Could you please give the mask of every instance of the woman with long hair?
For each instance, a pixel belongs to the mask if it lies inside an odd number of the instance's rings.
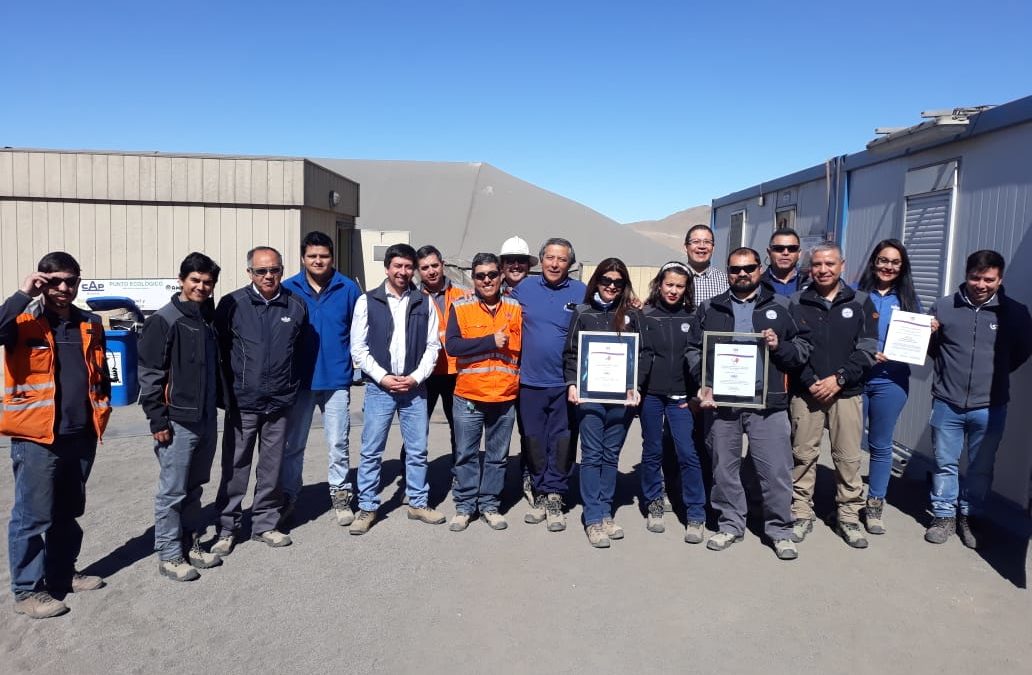
[[[623,539],[624,531],[613,519],[613,503],[617,480],[619,455],[640,398],[636,382],[626,393],[626,399],[611,403],[581,402],[578,397],[577,370],[579,336],[582,331],[595,331],[621,333],[640,333],[643,317],[635,306],[637,302],[626,265],[618,258],[607,258],[598,265],[588,284],[583,304],[578,305],[571,321],[564,356],[565,379],[568,384],[568,400],[575,405],[581,444],[580,488],[584,509],[585,528],[590,544],[597,548],[609,547],[612,539]]]
[[[672,261],[662,266],[650,285],[650,293],[646,302],[644,339],[651,361],[643,366],[643,393],[640,417],[642,436],[641,482],[643,500],[647,507],[647,530],[658,533],[665,532],[663,500],[663,446],[664,422],[669,426],[679,468],[682,497],[686,510],[685,542],[701,543],[704,535],[705,511],[705,493],[702,468],[693,440],[693,414],[687,404],[697,387],[692,384],[685,357],[694,311],[692,278],[683,263]]]
[[[910,367],[905,363],[887,360],[882,352],[893,311],[898,310],[918,313],[922,311],[914,287],[909,259],[905,247],[898,239],[886,239],[875,245],[857,288],[868,293],[878,313],[879,331],[879,350],[864,391],[864,409],[868,430],[868,448],[870,456],[869,483],[865,512],[865,525],[869,534],[884,534],[883,507],[891,472],[894,430],[900,414],[908,398]]]

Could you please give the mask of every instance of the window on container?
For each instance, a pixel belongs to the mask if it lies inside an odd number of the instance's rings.
[[[745,229],[745,210],[730,214],[730,222],[728,240],[728,251],[731,251],[744,245]]]
[[[951,217],[956,182],[957,162],[953,161],[908,171],[905,186],[905,208],[902,239],[908,253],[916,292],[924,308],[929,308],[935,301],[946,293],[947,275],[952,222]]]

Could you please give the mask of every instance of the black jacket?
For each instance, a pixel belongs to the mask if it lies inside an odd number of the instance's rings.
[[[246,412],[265,413],[278,412],[293,405],[299,388],[300,338],[308,320],[306,304],[284,287],[275,299],[267,302],[249,285],[223,297],[218,304],[215,321],[224,376],[227,383],[226,407]]]
[[[206,410],[209,401],[217,400],[216,392],[208,390],[209,381],[219,382],[216,340],[214,326],[214,303],[209,300],[204,304],[183,301],[175,294],[170,302],[146,319],[138,346],[138,378],[140,386],[139,401],[150,423],[151,432],[155,433],[169,428],[171,420],[181,423],[196,423],[206,415],[215,415],[215,410]],[[208,364],[206,342],[217,360]],[[214,369],[216,377],[210,377]]]
[[[838,396],[845,397],[861,394],[878,348],[878,314],[866,292],[854,290],[840,281],[838,291],[829,308],[813,285],[794,294],[791,299],[791,311],[801,329],[807,329],[812,347],[808,361],[792,380],[792,390],[794,394],[808,393],[809,387],[819,380],[834,374],[842,374],[846,382]]]
[[[564,378],[567,385],[576,385],[579,335],[580,331],[617,332],[612,328],[616,308],[604,309],[593,301],[592,303],[577,305],[571,318],[564,353]],[[644,322],[643,316],[638,309],[629,309],[625,316],[625,327],[622,333],[640,333]],[[640,387],[642,379],[641,363],[651,360],[651,356],[639,335],[639,353],[638,386]]]
[[[679,308],[673,311],[661,302],[657,305],[645,307],[642,340],[651,358],[647,360],[642,359],[639,364],[640,377],[643,393],[665,396],[693,396],[698,388],[697,381],[692,378],[685,357],[692,325],[696,320],[694,312]]]
[[[788,298],[775,294],[772,288],[765,284],[761,284],[754,302],[752,319],[754,332],[758,333],[769,328],[778,336],[778,347],[771,352],[767,376],[766,410],[784,410],[788,408],[789,398],[788,382],[790,374],[797,372],[806,364],[811,348],[808,328],[799,324],[791,312]],[[730,290],[702,303],[699,308],[690,335],[687,356],[693,378],[697,381],[701,381],[703,339],[705,331],[734,332],[735,324]]]

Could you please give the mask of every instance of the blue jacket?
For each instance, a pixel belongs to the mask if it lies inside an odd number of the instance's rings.
[[[354,308],[361,291],[355,282],[336,271],[324,290],[316,296],[303,271],[284,281],[282,285],[304,301],[307,307],[309,323],[301,338],[301,351],[299,362],[301,388],[306,390],[327,391],[347,388],[352,384],[353,372],[350,344],[350,333]]]
[[[884,351],[885,342],[893,311],[900,308],[900,300],[895,287],[883,296],[876,291],[870,291],[868,295],[878,314],[878,352]],[[872,366],[869,376],[869,380],[890,380],[905,388],[908,387],[911,370],[908,364],[896,361],[888,361],[883,363],[876,363]],[[921,307],[914,311],[922,314]]]
[[[569,327],[577,305],[583,303],[586,293],[585,283],[569,278],[554,287],[546,283],[543,276],[533,276],[522,281],[509,296],[520,303],[523,315],[523,338],[521,364],[520,384],[535,387],[565,387],[563,354]]]

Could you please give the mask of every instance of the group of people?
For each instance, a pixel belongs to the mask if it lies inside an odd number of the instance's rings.
[[[255,461],[251,538],[276,548],[292,544],[288,529],[301,492],[303,460],[315,407],[321,409],[328,453],[328,486],[335,522],[357,536],[371,531],[380,507],[381,463],[395,414],[402,437],[407,518],[461,532],[479,517],[495,531],[508,527],[500,506],[513,427],[518,427],[528,523],[564,531],[570,479],[580,446],[579,486],[587,541],[600,549],[625,536],[613,513],[619,456],[634,416],[640,417],[642,440],[640,475],[646,529],[663,533],[671,495],[684,506],[685,541],[723,551],[744,537],[748,489],[761,497],[765,534],[779,559],[794,559],[814,523],[813,492],[823,429],[829,428],[836,481],[837,531],[850,547],[867,547],[866,534],[884,534],[883,508],[891,469],[893,430],[907,396],[910,369],[881,353],[892,311],[931,311],[932,319],[934,483],[928,541],[942,544],[956,530],[967,546],[978,545],[973,520],[988,493],[1006,413],[1009,374],[1029,357],[1029,311],[1003,292],[1004,259],[992,250],[971,253],[959,291],[923,309],[917,299],[905,246],[895,239],[877,244],[855,288],[842,281],[845,262],[839,245],[826,241],[811,249],[808,274],[799,271],[800,238],[792,229],[774,232],[765,255],[745,247],[730,251],[725,268],[713,264],[714,238],[709,226],[695,225],[685,237],[686,261],[663,264],[642,300],[635,294],[627,267],[618,257],[601,261],[586,284],[569,276],[577,258],[569,240],[550,237],[534,257],[523,238],[509,238],[498,253],[478,253],[471,262],[472,290],[450,282],[439,249],[396,244],[385,250],[383,283],[366,292],[335,269],[333,240],[314,231],[301,242],[301,272],[285,280],[282,253],[263,245],[246,254],[250,283],[212,302],[221,268],[204,253],[190,253],[180,265],[181,291],[146,320],[139,343],[140,403],[149,421],[159,473],[155,507],[155,546],[160,574],[177,581],[191,581],[232,553],[241,533],[242,505]],[[81,270],[72,255],[54,251],[0,308],[0,340],[6,348],[5,391],[0,431],[12,437],[15,498],[8,532],[14,611],[40,619],[69,610],[54,594],[102,587],[104,580],[77,572],[86,480],[111,411],[102,320],[74,306]],[[761,407],[718,403],[702,363],[713,356],[707,333],[755,334],[770,355]],[[581,400],[586,376],[579,367],[579,338],[583,332],[637,334],[637,380],[613,401]],[[428,423],[438,401],[449,422],[455,514],[449,519],[428,502]],[[207,545],[200,498],[216,456],[217,408],[225,408],[216,540]],[[351,482],[349,403],[355,367],[364,381],[363,424],[355,483]],[[869,489],[864,496],[860,451],[865,426],[870,454]],[[970,460],[964,481],[958,479],[958,460],[965,446]],[[707,538],[707,509],[716,512],[717,532]]]

